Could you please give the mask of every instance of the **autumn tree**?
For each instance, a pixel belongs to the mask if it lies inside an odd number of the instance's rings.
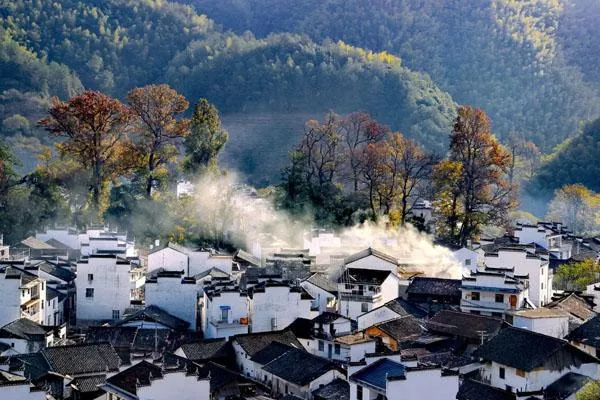
[[[205,99],[201,99],[196,105],[190,123],[190,130],[184,141],[186,153],[186,157],[184,163],[184,169],[188,172],[194,174],[205,168],[212,168],[216,167],[217,161],[217,156],[227,142],[228,134],[226,130],[222,128],[217,109]]]
[[[356,112],[349,115],[341,120],[339,132],[343,143],[346,148],[348,169],[349,177],[352,184],[352,188],[355,192],[359,190],[359,186],[364,166],[364,153],[366,146],[377,142],[385,138],[390,129],[372,119],[368,113],[364,112]]]
[[[130,108],[136,117],[136,130],[138,134],[137,146],[141,159],[141,169],[145,176],[145,192],[147,198],[151,198],[153,189],[167,173],[164,169],[169,161],[174,159],[178,153],[176,145],[188,134],[189,120],[181,117],[182,113],[188,108],[189,104],[187,100],[168,85],[162,84],[160,85],[150,85],[133,89],[128,93],[127,98]]]
[[[450,150],[449,159],[459,164],[461,169],[461,176],[457,183],[456,191],[460,194],[462,216],[459,221],[459,230],[452,240],[461,245],[466,245],[467,241],[478,234],[483,225],[490,223],[503,224],[506,220],[507,213],[515,206],[514,189],[507,178],[511,158],[510,154],[496,139],[491,132],[490,121],[486,114],[480,109],[467,106],[460,106],[453,130],[450,136]]]
[[[129,144],[127,133],[134,117],[129,109],[118,100],[112,98],[100,92],[86,91],[81,94],[72,97],[66,102],[61,101],[57,98],[52,98],[52,104],[48,112],[49,116],[41,120],[39,124],[54,135],[66,139],[56,145],[61,156],[74,159],[82,167],[90,173],[91,177],[89,187],[92,205],[96,213],[102,211],[108,182],[127,172],[127,158],[125,154]]]
[[[556,191],[553,200],[551,201],[546,219],[550,220],[563,222],[574,234],[579,235],[597,233],[600,229],[600,223],[599,219],[600,211],[600,195],[593,192],[586,187],[580,184],[567,185]]]
[[[449,160],[443,160],[434,166],[432,174],[432,178],[435,195],[434,205],[438,220],[436,225],[437,235],[442,238],[449,240],[453,240],[458,234],[458,225],[463,215],[463,210],[461,200],[460,202],[461,194],[460,181],[462,177],[462,163]]]

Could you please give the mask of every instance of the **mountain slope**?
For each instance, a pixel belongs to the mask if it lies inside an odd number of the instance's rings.
[[[218,30],[210,19],[196,14],[191,8],[157,0],[136,1],[132,0],[65,0],[50,2],[38,0],[0,1],[0,28],[4,28],[15,41],[52,61],[64,63],[78,74],[85,87],[102,90],[119,97],[133,87],[155,82],[165,81],[184,93],[192,103],[202,96],[215,103],[225,115],[232,112],[256,113],[268,110],[276,120],[277,113],[321,115],[329,110],[343,113],[363,108],[392,127],[420,140],[436,151],[442,150],[454,116],[455,104],[449,95],[437,88],[431,80],[404,67],[400,59],[385,53],[374,53],[340,43],[316,44],[305,36],[275,35],[256,40],[251,34],[238,35]],[[286,132],[277,131],[266,125],[259,133],[267,138],[285,135],[292,144],[302,131]],[[271,179],[279,175],[278,168],[270,164],[269,170],[254,170],[259,180],[266,173]],[[287,153],[288,148],[277,148],[263,153],[261,157],[269,157],[272,152]],[[247,172],[242,155],[235,166]],[[247,148],[246,155],[266,150]]]
[[[457,102],[478,105],[490,114],[496,131],[504,138],[514,131],[532,140],[548,151],[579,128],[579,122],[600,116],[600,106],[596,100],[599,86],[592,72],[600,57],[600,52],[589,33],[597,30],[600,23],[598,3],[591,0],[342,0],[305,1],[281,0],[186,0],[227,28],[240,32],[250,30],[259,36],[282,31],[304,33],[319,41],[329,38],[380,51],[386,50],[400,56],[409,68],[428,73],[439,86],[450,93]],[[593,55],[585,54],[585,49],[596,49]],[[567,46],[573,50],[568,52],[562,51]],[[583,20],[587,25],[577,29]]]

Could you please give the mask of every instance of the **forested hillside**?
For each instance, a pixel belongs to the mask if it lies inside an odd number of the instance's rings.
[[[542,189],[543,192],[551,192],[567,184],[579,183],[596,192],[600,192],[600,119],[586,126],[582,134],[564,143],[541,169],[532,185],[532,189],[537,190]]]
[[[599,114],[600,106],[597,100],[600,51],[598,43],[600,3],[594,0],[392,0],[326,0],[322,1],[264,0],[185,0],[213,18],[217,22],[240,33],[249,30],[260,37],[279,30],[303,33],[318,41],[328,38],[379,51],[389,51],[400,56],[409,68],[429,73],[435,83],[450,93],[458,103],[478,105],[491,115],[496,132],[505,137],[514,132],[534,141],[547,151],[578,129],[580,121],[596,118]]]
[[[392,127],[420,140],[431,149],[442,151],[455,110],[455,102],[429,79],[404,67],[400,59],[385,53],[375,53],[340,43],[316,44],[306,36],[284,34],[256,40],[252,34],[237,35],[218,30],[208,17],[198,15],[189,7],[156,0],[139,1],[127,0],[57,1],[19,0],[0,2],[0,27],[4,29],[7,40],[13,40],[28,49],[37,61],[63,63],[75,72],[86,88],[95,89],[120,97],[131,88],[154,82],[167,82],[191,99],[206,97],[224,113],[239,112],[251,113],[268,110],[276,121],[277,113],[320,114],[330,110],[342,113],[363,109]],[[269,137],[288,136],[301,133],[301,126],[296,132],[278,132],[265,125],[261,134]],[[64,97],[66,90],[50,87],[42,93]],[[257,174],[269,173],[271,178],[279,176],[279,165],[269,171],[259,170]],[[284,156],[288,148],[272,149]],[[2,114],[3,121],[13,115]],[[235,165],[245,171],[246,165]]]

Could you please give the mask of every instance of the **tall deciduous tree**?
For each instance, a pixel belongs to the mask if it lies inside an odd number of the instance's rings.
[[[363,158],[365,147],[370,144],[375,143],[383,139],[389,131],[387,127],[372,119],[368,113],[364,112],[356,112],[349,115],[340,121],[340,133],[343,142],[346,147],[348,168],[353,190],[357,193],[361,180],[361,176],[364,167]]]
[[[192,173],[196,173],[205,168],[212,168],[216,167],[218,154],[227,142],[228,134],[226,130],[222,128],[217,109],[205,99],[201,99],[196,105],[190,123],[190,128],[189,133],[185,139],[186,158],[184,162],[184,167],[187,172]]]
[[[139,135],[138,148],[142,158],[142,169],[146,177],[145,193],[149,199],[152,195],[153,189],[164,172],[162,168],[177,155],[176,145],[188,134],[189,120],[184,118],[180,118],[181,114],[188,108],[189,104],[187,100],[168,85],[162,84],[160,85],[150,85],[131,90],[126,97],[132,111],[137,117],[137,131]]]
[[[565,186],[556,192],[554,197],[550,204],[546,219],[564,222],[572,232],[578,235],[598,233],[600,230],[600,221],[598,220],[600,213],[600,195],[593,192],[586,187],[580,184],[574,184]]]
[[[48,112],[49,116],[41,120],[39,124],[53,134],[66,140],[56,145],[61,156],[74,159],[91,174],[89,189],[93,208],[97,212],[102,211],[102,205],[106,192],[108,182],[126,172],[127,162],[124,154],[128,144],[127,132],[133,118],[129,109],[119,101],[102,93],[93,91],[86,91],[81,94],[71,97],[66,103],[55,97]]]
[[[463,213],[460,223],[460,228],[454,240],[457,244],[466,245],[467,241],[478,234],[483,225],[490,223],[505,223],[507,214],[515,205],[514,188],[507,178],[511,158],[510,154],[496,139],[490,131],[490,121],[486,114],[480,109],[467,106],[460,106],[450,138],[450,160],[459,163],[461,167],[461,176],[457,183],[457,189],[460,193]]]

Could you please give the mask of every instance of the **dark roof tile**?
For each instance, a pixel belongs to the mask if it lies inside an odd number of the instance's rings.
[[[337,365],[329,360],[315,356],[303,350],[292,348],[263,367],[264,371],[271,373],[281,379],[300,386],[308,384],[319,377],[332,370],[338,369]]]
[[[502,326],[502,320],[497,318],[447,310],[441,311],[426,322],[426,326],[429,331],[449,335],[462,337],[470,339],[477,339],[481,337],[481,332],[485,333],[487,338],[495,336],[500,330]]]

